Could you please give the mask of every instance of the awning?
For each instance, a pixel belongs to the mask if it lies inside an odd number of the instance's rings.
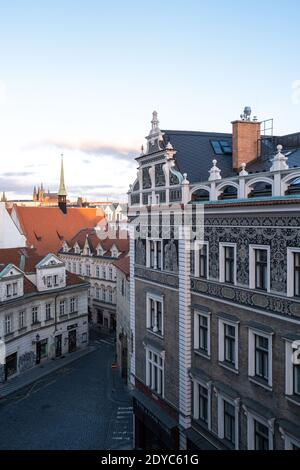
[[[137,390],[132,390],[131,395],[138,403],[138,405],[142,405],[146,414],[156,422],[158,421],[161,425],[169,431],[170,431],[179,425],[176,420],[172,418],[160,408],[160,406],[153,402],[153,400],[141,392]]]

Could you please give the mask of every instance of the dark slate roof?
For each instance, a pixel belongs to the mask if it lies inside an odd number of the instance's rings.
[[[217,165],[221,170],[221,176],[224,178],[237,175],[232,168],[232,155],[228,154],[216,155],[211,144],[212,140],[227,140],[232,144],[232,134],[228,133],[185,131],[163,130],[165,143],[170,142],[177,152],[175,156],[179,171],[182,173],[187,173],[188,180],[192,183],[196,182],[207,181],[212,164],[213,159],[217,160]],[[283,153],[288,156],[288,164],[290,168],[296,167],[300,167],[300,133],[283,136],[274,136],[268,145],[264,141],[264,154],[258,160],[247,166],[247,172],[256,172],[269,171],[271,166],[271,160],[277,151],[276,147],[279,142],[284,145]],[[290,143],[296,146],[291,149]]]
[[[221,170],[222,178],[236,175],[232,168],[232,155],[228,154],[220,155],[215,154],[211,144],[211,140],[228,140],[231,144],[232,140],[232,134],[227,133],[205,132],[164,130],[165,135],[164,138],[166,143],[170,141],[177,152],[175,157],[180,173],[187,173],[188,180],[192,183],[195,182],[207,181],[209,176],[209,171],[211,168],[213,159],[217,160],[217,165]]]
[[[275,153],[274,151],[273,153],[265,155],[258,159],[258,160],[247,166],[246,170],[249,172],[254,172],[269,171],[269,170],[271,166],[271,161],[274,157]],[[284,151],[284,148],[282,153],[286,155],[288,158],[287,162],[290,168],[296,167],[300,167],[300,148],[296,149]]]

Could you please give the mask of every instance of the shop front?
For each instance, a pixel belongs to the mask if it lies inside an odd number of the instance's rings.
[[[179,449],[179,440],[178,425],[177,421],[173,418],[149,397],[137,390],[132,391],[133,400],[135,447],[136,450],[174,450]]]

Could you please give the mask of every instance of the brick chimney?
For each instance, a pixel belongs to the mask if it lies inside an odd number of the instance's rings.
[[[248,164],[256,160],[260,155],[260,133],[261,123],[256,120],[250,120],[251,108],[246,107],[242,116],[241,114],[241,119],[232,122],[232,138],[233,160],[233,169],[240,170],[242,162]]]

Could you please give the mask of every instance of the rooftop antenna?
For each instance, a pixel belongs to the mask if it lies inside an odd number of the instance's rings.
[[[240,116],[241,120],[248,121],[252,120],[251,119],[251,115],[252,111],[250,106],[246,106],[244,109],[243,115],[242,113]]]

